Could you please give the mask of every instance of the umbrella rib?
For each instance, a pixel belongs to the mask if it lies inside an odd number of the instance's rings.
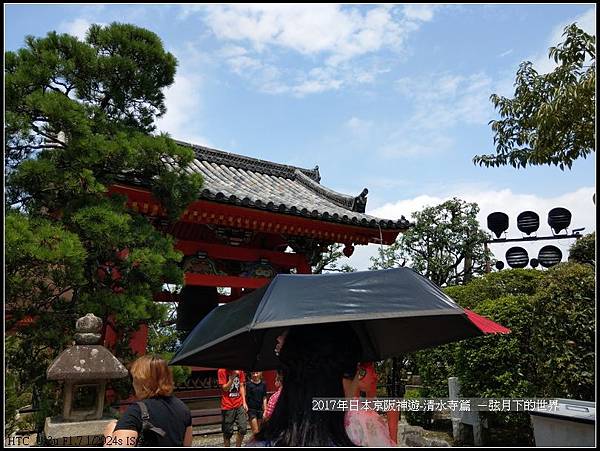
[[[251,322],[247,327],[248,331],[252,330],[255,326],[260,315],[264,309],[268,299],[273,289],[277,282],[278,275],[276,275],[274,279],[272,279],[262,296],[257,309]]]

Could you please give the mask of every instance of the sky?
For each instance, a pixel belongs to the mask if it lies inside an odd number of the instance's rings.
[[[536,70],[543,73],[554,69],[547,50],[560,42],[564,26],[574,22],[595,36],[596,4],[576,4],[442,4],[298,5],[288,4],[184,5],[132,4],[31,5],[5,4],[5,51],[22,48],[26,34],[40,37],[53,30],[82,37],[91,23],[128,22],[154,31],[179,61],[175,84],[166,90],[167,114],[158,121],[158,129],[177,139],[266,160],[308,168],[319,166],[322,184],[341,193],[357,195],[367,186],[369,192],[366,213],[392,220],[455,197],[480,205],[479,223],[485,230],[487,214],[502,210],[510,216],[509,239],[523,236],[516,228],[516,215],[525,210],[537,211],[541,219],[539,236],[552,234],[545,221],[550,208],[566,207],[573,213],[572,228],[585,227],[584,234],[595,230],[595,155],[576,161],[571,170],[561,171],[558,167],[488,168],[473,165],[474,155],[495,153],[489,120],[499,119],[488,97],[494,93],[512,98],[515,74],[521,61],[532,61]],[[347,263],[366,270],[377,245],[359,246]],[[554,244],[567,256],[571,240],[523,244],[532,259],[543,245]],[[496,257],[502,261],[509,246],[501,244],[490,246]]]

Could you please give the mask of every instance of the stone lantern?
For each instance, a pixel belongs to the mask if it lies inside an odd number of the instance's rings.
[[[103,442],[92,443],[92,436],[100,440],[105,427],[113,418],[103,418],[106,384],[108,380],[126,377],[129,373],[119,360],[104,346],[97,344],[101,338],[102,320],[90,313],[76,321],[75,345],[68,348],[57,357],[47,370],[47,379],[52,380],[64,381],[64,399],[62,416],[46,418],[45,433],[50,442],[54,444],[79,446],[92,445],[101,445]]]

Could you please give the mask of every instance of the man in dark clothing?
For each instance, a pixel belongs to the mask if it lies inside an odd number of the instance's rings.
[[[246,396],[248,407],[248,416],[253,434],[257,433],[262,422],[263,416],[267,406],[267,389],[266,385],[262,380],[262,372],[252,372],[250,381],[246,383]]]

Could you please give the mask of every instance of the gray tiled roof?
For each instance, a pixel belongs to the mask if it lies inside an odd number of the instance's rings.
[[[369,227],[387,229],[406,229],[410,224],[403,216],[398,220],[390,220],[373,217],[364,213],[367,190],[357,196],[348,196],[329,189],[320,184],[320,177],[318,166],[311,170],[252,158],[205,147],[177,141],[181,145],[192,147],[196,153],[196,157],[188,168],[189,172],[201,173],[204,183],[200,198],[214,201],[326,221]]]

